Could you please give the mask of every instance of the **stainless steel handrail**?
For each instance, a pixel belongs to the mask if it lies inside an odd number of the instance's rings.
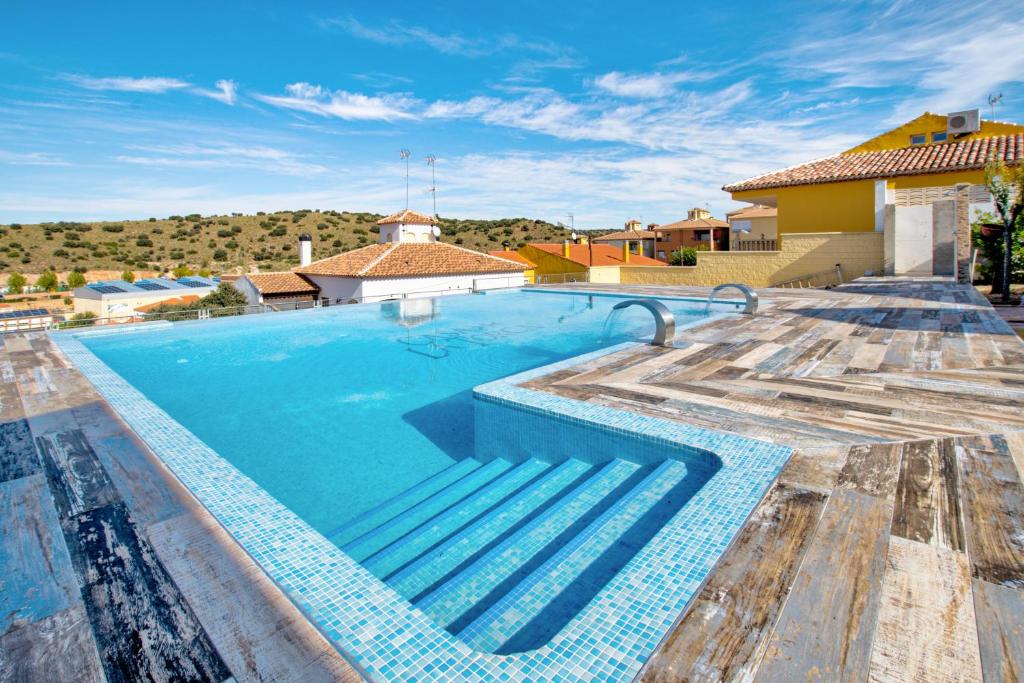
[[[709,311],[711,306],[714,301],[714,297],[716,293],[724,289],[733,288],[738,290],[743,293],[746,301],[745,307],[742,313],[752,315],[757,311],[759,302],[758,295],[750,288],[746,285],[737,283],[726,283],[714,287],[708,297],[705,308],[705,316]]]
[[[655,318],[656,326],[656,331],[651,345],[671,347],[675,334],[675,327],[674,314],[661,302],[654,299],[630,299],[615,305],[612,310],[619,310],[634,305],[638,305],[650,311]]]

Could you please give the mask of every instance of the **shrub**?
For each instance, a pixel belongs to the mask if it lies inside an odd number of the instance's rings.
[[[96,314],[90,311],[81,312],[73,314],[61,327],[82,327],[95,325]]]
[[[119,224],[115,224],[113,225],[104,225],[102,228],[103,231],[113,233],[119,233],[124,230],[124,226]]]
[[[141,236],[136,240],[135,245],[139,247],[152,247],[153,243],[151,239],[147,236]]]
[[[287,230],[284,226],[280,226],[273,229],[270,234],[271,236],[278,237],[283,236],[287,234]]]
[[[7,280],[7,289],[9,293],[16,294],[20,294],[22,293],[27,282],[24,276],[17,272],[15,272],[10,274]]]
[[[213,254],[213,259],[216,261],[220,261],[222,262],[227,260],[228,256],[226,251],[222,249],[217,249]]]
[[[86,283],[86,279],[83,273],[76,270],[69,274],[67,281],[68,287],[73,289],[84,286]]]
[[[130,270],[124,270],[121,275],[121,279],[126,282],[131,283],[135,281],[135,277],[134,273]]]
[[[67,251],[61,248],[53,250],[53,256],[60,258],[66,257],[70,254]]]
[[[184,217],[186,221],[194,223],[198,223],[202,218],[200,214],[190,214]]]
[[[226,226],[229,225],[229,221],[226,219],[222,218],[217,220],[217,224]]]
[[[670,265],[681,266],[697,266],[697,249],[690,247],[686,247],[672,251],[669,261]]]
[[[219,229],[217,232],[217,237],[223,238],[227,238],[232,236],[233,234],[230,230],[226,229]]]
[[[190,276],[194,274],[191,268],[186,265],[180,265],[173,269],[172,272],[173,277],[177,279],[178,278]]]
[[[239,245],[236,241],[232,240],[231,240],[224,244],[224,246],[228,249],[232,249],[232,250],[236,249],[240,246]]]
[[[337,248],[341,247],[343,244],[342,240],[337,239],[332,242],[332,247]]]

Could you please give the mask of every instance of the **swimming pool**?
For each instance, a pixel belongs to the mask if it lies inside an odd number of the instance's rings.
[[[329,308],[321,310],[171,325],[136,334],[60,336],[58,342],[134,429],[352,660],[372,677],[462,677],[475,666],[489,673],[580,670],[582,678],[619,678],[640,666],[789,454],[774,446],[622,413],[521,389],[522,380],[654,331],[649,312],[627,310],[610,330],[604,329],[614,296],[518,291]],[[703,321],[702,302],[664,299],[681,323]],[[670,585],[639,590],[645,569],[657,572],[659,554],[669,566]],[[608,656],[602,664],[581,659],[583,646]]]

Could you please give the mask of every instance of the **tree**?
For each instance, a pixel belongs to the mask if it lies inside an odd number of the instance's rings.
[[[135,274],[130,270],[126,270],[122,272],[121,277],[122,280],[129,283],[133,283],[135,280]]]
[[[1001,301],[1004,305],[1010,303],[1014,234],[1020,227],[1021,216],[1024,211],[1024,164],[1017,164],[1009,168],[1003,161],[993,158],[987,163],[985,171],[985,185],[992,196],[997,216],[1003,226],[1002,282]]]
[[[178,278],[190,276],[194,274],[191,268],[185,265],[180,265],[172,270],[172,274],[176,279]]]
[[[22,294],[27,283],[27,282],[24,276],[16,272],[12,272],[8,278],[7,283],[7,289],[9,293],[16,294]]]
[[[73,289],[84,286],[86,283],[86,279],[83,273],[76,271],[72,271],[67,278],[67,284],[69,288]]]
[[[243,306],[248,305],[248,301],[244,295],[232,285],[226,282],[221,282],[216,290],[200,300],[201,308],[222,308]]]
[[[687,247],[675,250],[671,252],[669,261],[670,265],[677,266],[697,266],[697,250],[692,247]]]
[[[56,291],[59,285],[59,281],[57,275],[51,270],[45,270],[39,277],[36,282],[36,286],[48,292],[52,292]]]

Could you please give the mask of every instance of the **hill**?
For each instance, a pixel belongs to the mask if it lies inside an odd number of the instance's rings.
[[[296,210],[252,215],[180,216],[140,221],[91,222],[68,222],[0,225],[0,273],[39,273],[49,268],[56,271],[143,270],[169,271],[183,264],[197,270],[206,268],[215,274],[288,269],[298,265],[298,236],[305,232],[313,236],[313,259],[319,259],[376,242],[380,214],[309,210]],[[500,249],[506,240],[515,248],[527,242],[565,240],[568,230],[544,221],[521,218],[486,220],[441,218],[442,241],[481,251]]]

